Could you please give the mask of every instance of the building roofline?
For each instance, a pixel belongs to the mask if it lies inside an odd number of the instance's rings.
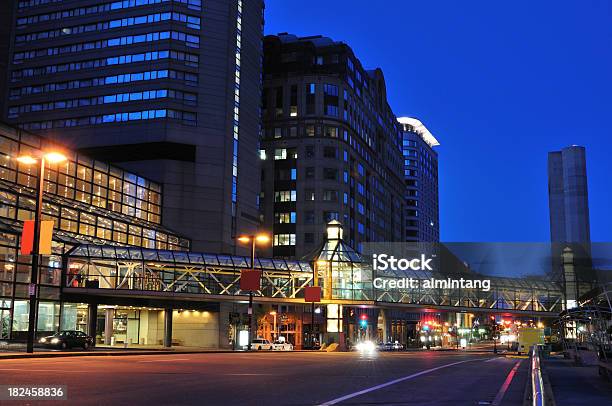
[[[430,146],[432,147],[441,145],[439,142],[425,126],[421,121],[415,118],[411,117],[398,117],[397,121],[401,124],[409,125],[413,127],[415,132],[419,134],[424,141]]]

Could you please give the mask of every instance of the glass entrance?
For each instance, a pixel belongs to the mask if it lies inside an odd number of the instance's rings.
[[[10,313],[10,300],[0,300],[0,339],[8,339],[10,335],[10,322],[11,318]]]

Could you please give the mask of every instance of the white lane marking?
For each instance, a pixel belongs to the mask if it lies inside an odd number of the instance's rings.
[[[33,372],[64,372],[79,373],[83,373],[92,372],[89,370],[74,370],[52,369],[38,369],[24,368],[26,369],[18,368],[1,368],[0,371],[12,371]]]
[[[500,388],[495,398],[491,404],[493,406],[499,406],[501,403],[505,394],[511,383],[522,361],[523,360],[519,360],[514,366],[506,378],[504,382]]]
[[[501,359],[506,359],[502,357],[496,357],[485,361],[483,362],[490,362],[495,361]]]
[[[222,374],[225,376],[274,376],[275,374],[256,373],[231,373],[227,374]]]
[[[356,392],[328,401],[319,405],[320,406],[328,406],[336,404],[345,400],[365,394],[401,382],[415,378],[419,376],[427,374],[438,370],[465,363],[470,362],[478,361],[482,361],[482,359],[473,359],[471,360],[465,360],[447,364],[433,368],[425,370],[400,378],[381,384]]]
[[[139,363],[145,363],[162,362],[170,362],[179,361],[190,360],[186,358],[176,358],[174,359],[162,359],[154,360],[136,361]]]

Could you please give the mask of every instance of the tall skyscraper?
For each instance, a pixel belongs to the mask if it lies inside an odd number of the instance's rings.
[[[8,60],[8,97],[2,115],[11,124],[56,139],[94,157],[116,163],[162,184],[164,189],[162,220],[166,226],[190,238],[194,249],[228,253],[235,250],[235,234],[254,231],[258,225],[259,160],[257,156],[260,127],[263,0],[138,0],[108,1],[18,0],[4,3],[5,11],[13,13]],[[143,195],[136,199],[136,209],[147,202]]]
[[[586,163],[585,148],[580,146],[571,146],[558,151],[548,153],[548,172],[550,223],[551,243],[575,243],[586,244],[590,243],[590,228],[588,198]]]
[[[548,156],[548,168],[552,271],[554,275],[560,275],[560,279],[564,284],[566,304],[569,308],[574,306],[578,298],[592,288],[597,278],[596,272],[592,268],[587,179],[585,148],[580,146],[571,146],[558,151],[550,152]],[[571,258],[571,264],[567,263],[567,258]]]
[[[440,237],[439,218],[438,164],[438,154],[433,148],[440,145],[438,141],[424,125],[417,119],[409,117],[401,117],[397,121],[401,124],[404,162],[404,176],[406,188],[405,200],[406,204],[406,213],[405,217],[406,227],[406,241],[413,242],[439,242]]]
[[[265,229],[273,230],[274,238],[273,255],[287,257],[302,257],[318,249],[324,238],[323,231],[328,221],[337,220],[344,224],[344,240],[358,250],[365,241],[404,241],[403,208],[403,163],[400,126],[387,101],[385,80],[381,69],[365,70],[348,45],[322,36],[298,37],[286,33],[264,38],[263,137],[261,147],[262,169],[262,189],[261,210]]]

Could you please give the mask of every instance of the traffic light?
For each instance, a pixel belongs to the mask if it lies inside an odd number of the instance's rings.
[[[367,322],[368,316],[366,314],[362,314],[360,317],[360,324],[361,328],[367,328]]]

